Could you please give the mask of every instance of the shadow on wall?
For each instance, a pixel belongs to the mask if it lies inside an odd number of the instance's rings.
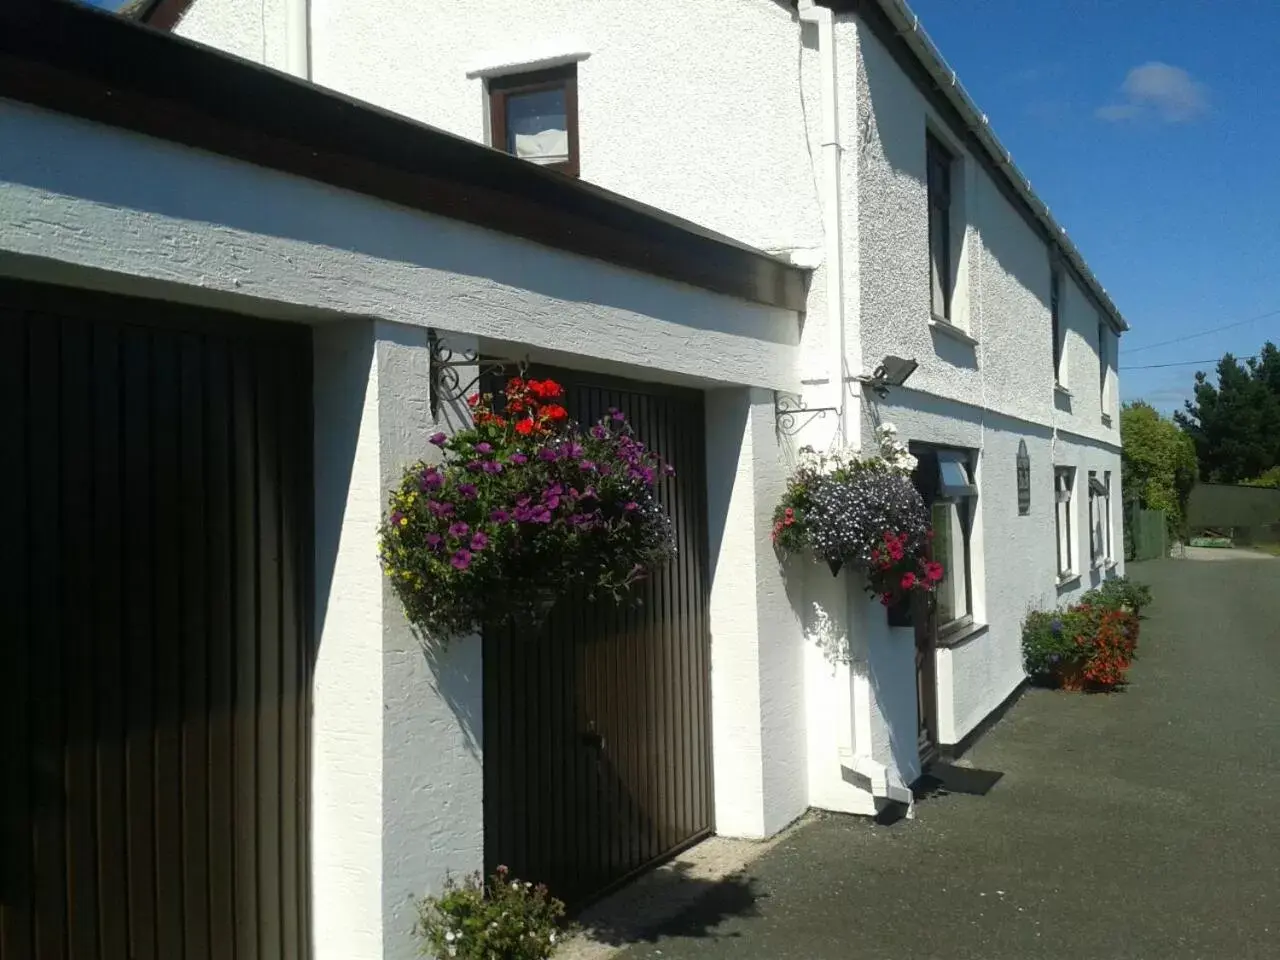
[[[771,310],[725,312],[715,296],[624,269],[575,270],[579,257],[516,239],[521,256],[494,256],[493,232],[303,179],[123,133],[87,133],[84,125],[37,114],[47,149],[7,149],[0,143],[0,176],[7,182],[80,198],[117,210],[138,210],[195,224],[213,225],[207,249],[198,251],[218,269],[253,279],[254,265],[234,256],[220,266],[218,247],[242,245],[220,227],[350,252],[443,273],[483,279],[569,303],[601,304],[653,317],[676,318],[683,325],[788,345],[799,342],[795,323],[779,323]],[[527,310],[509,316],[512,323],[529,321]],[[479,299],[486,292],[478,285],[473,294]],[[746,316],[753,317],[749,329],[743,329]]]
[[[863,119],[862,125],[879,143],[883,158],[895,175],[914,178],[922,191],[926,190],[925,137],[921,113],[914,108],[914,100],[925,96],[907,79],[880,40],[870,40],[861,46],[866,67],[864,79],[871,106],[871,116]],[[980,176],[969,182],[977,195],[964,197],[967,220],[976,231],[983,258],[991,257],[1037,299],[1045,311],[1045,330],[1048,334],[1049,272],[1047,247],[1042,243],[1026,243],[1033,230],[975,158]],[[919,209],[899,209],[900,223],[920,223],[923,232],[923,201]],[[908,100],[908,109],[902,109],[904,97]],[[926,243],[922,232],[919,245]]]

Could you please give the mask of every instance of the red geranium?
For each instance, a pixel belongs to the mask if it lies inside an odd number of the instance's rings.
[[[558,404],[546,404],[541,409],[541,414],[546,418],[553,421],[561,421],[567,418],[568,414],[566,409],[562,406]]]
[[[517,433],[523,436],[527,436],[532,433],[535,425],[533,421],[528,419],[520,419],[515,422],[514,427]]]

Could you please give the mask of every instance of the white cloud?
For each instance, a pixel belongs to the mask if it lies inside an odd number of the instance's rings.
[[[1208,98],[1205,86],[1196,81],[1183,69],[1159,62],[1152,61],[1130,69],[1120,89],[1121,97],[1115,102],[1099,107],[1095,113],[1100,119],[1115,122],[1151,117],[1167,123],[1180,123],[1192,121],[1208,112]]]

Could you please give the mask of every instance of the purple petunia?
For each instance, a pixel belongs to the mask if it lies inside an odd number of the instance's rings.
[[[446,435],[442,432],[437,432],[429,438],[428,442],[438,447],[443,447],[447,439]]]
[[[438,517],[446,517],[454,514],[454,507],[452,503],[437,501],[428,501],[428,507],[433,514]]]
[[[513,516],[515,520],[520,523],[524,523],[531,522],[534,515],[534,509],[526,505],[516,506]]]
[[[428,546],[433,549],[437,549],[441,546],[443,539],[440,534],[434,532],[427,534],[425,541]]]
[[[582,499],[598,499],[598,495],[595,486],[589,486],[582,492]]]
[[[578,462],[579,468],[585,472],[593,472],[597,469],[597,465],[592,460],[584,459]]]
[[[488,442],[482,442],[475,445],[476,452],[484,454],[491,453],[493,448]]]
[[[472,555],[470,551],[466,549],[460,549],[454,553],[450,561],[453,567],[459,570],[464,570],[469,567],[472,559]]]
[[[615,422],[622,422],[625,418],[624,414],[619,410],[615,408],[610,408],[610,417]]]
[[[496,474],[502,472],[503,468],[499,462],[491,460],[483,462],[482,470],[486,473],[491,474]]]
[[[468,483],[459,484],[458,491],[459,495],[466,499],[471,500],[477,496],[477,488],[474,484]]]
[[[535,523],[544,524],[550,523],[552,518],[551,511],[545,507],[535,509],[532,514],[531,521]]]
[[[477,552],[482,550],[489,544],[489,539],[487,535],[481,532],[477,532],[472,537],[470,543],[471,550]]]
[[[545,499],[544,504],[545,508],[549,510],[554,510],[558,508],[560,504],[560,497],[556,496]]]
[[[500,524],[505,523],[510,519],[511,515],[507,510],[500,508],[493,510],[490,514],[490,519],[492,522]]]
[[[590,514],[579,513],[569,517],[569,523],[575,527],[584,528],[593,525],[594,521],[594,517]]]
[[[465,536],[470,532],[470,528],[468,524],[464,522],[457,522],[448,527],[448,532],[451,537],[460,538]]]
[[[581,457],[584,451],[582,445],[575,441],[571,441],[564,448],[565,455],[571,458],[576,458]]]
[[[474,472],[478,472],[482,469],[484,461],[476,459],[468,462],[466,465],[467,470]]]
[[[608,435],[606,430],[601,424],[595,424],[589,431],[592,437],[596,439],[603,439]]]
[[[543,500],[559,496],[563,493],[563,486],[560,484],[554,484],[544,489],[542,496]]]
[[[527,463],[528,457],[522,453],[517,452],[511,455],[509,459],[510,463],[517,465],[522,465]]]
[[[389,522],[393,527],[397,527],[401,525],[401,522],[405,515],[399,511],[393,511],[389,517]]]
[[[541,460],[549,462],[555,461],[560,457],[556,450],[550,447],[543,447],[538,451],[538,455]]]
[[[634,511],[638,509],[638,505],[635,501],[630,501],[625,504],[624,509],[625,511],[630,512]]]

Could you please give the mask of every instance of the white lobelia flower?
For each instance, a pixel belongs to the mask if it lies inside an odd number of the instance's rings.
[[[555,931],[551,931],[549,935],[549,942],[553,944],[555,943],[557,939]]]
[[[445,941],[452,943],[456,938],[456,934],[452,931],[448,931],[445,935]]]
[[[891,423],[882,423],[876,428],[879,435],[889,437],[896,435],[898,431],[895,425]]]

